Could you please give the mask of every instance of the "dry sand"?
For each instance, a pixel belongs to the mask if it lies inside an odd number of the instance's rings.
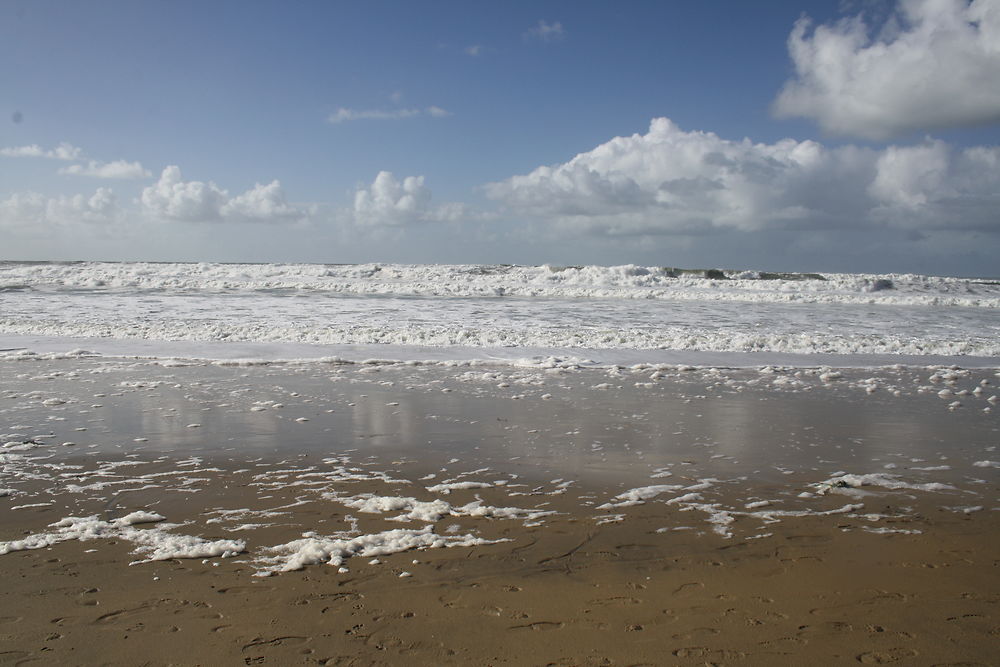
[[[996,380],[991,370],[931,381],[932,370],[856,371],[835,379],[794,373],[633,371],[371,367],[176,367],[85,359],[0,364],[0,433],[35,443],[11,449],[0,482],[13,493],[0,499],[0,541],[41,533],[62,517],[95,515],[107,521],[138,510],[155,511],[181,526],[173,531],[213,539],[246,539],[248,552],[234,558],[176,559],[135,564],[134,545],[122,539],[76,540],[0,555],[0,664],[655,665],[997,664],[999,642],[997,468],[978,463],[997,461],[998,421],[983,393],[960,395],[960,408],[936,394]],[[559,512],[534,521],[445,516],[434,529],[506,541],[482,546],[418,550],[346,561],[347,573],[323,563],[260,578],[259,548],[295,540],[308,530],[327,536],[359,523],[363,533],[425,525],[389,521],[397,513],[364,514],[322,494],[332,489],[342,498],[366,494],[444,499],[455,508],[470,502]],[[695,502],[668,504],[681,490],[622,507],[598,508],[630,488],[661,484],[695,485],[708,478],[702,504],[729,511],[732,525],[711,524],[712,512]],[[822,488],[816,485],[837,472],[893,474],[912,488]],[[810,514],[767,522],[745,505],[765,500],[773,510],[810,509]],[[425,487],[450,479],[504,484],[435,494]],[[331,457],[349,457],[360,479],[336,478]],[[217,521],[220,509],[247,509],[247,515]],[[864,503],[864,509],[823,515],[847,503]],[[261,511],[277,508],[284,513],[261,521]],[[913,488],[942,483],[951,489]],[[243,521],[266,524],[239,530]]]

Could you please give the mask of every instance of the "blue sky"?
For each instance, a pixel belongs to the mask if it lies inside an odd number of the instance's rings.
[[[80,259],[362,262],[366,261],[648,264],[737,268],[999,274],[1000,267],[1000,5],[994,0],[921,0],[894,2],[336,2],[8,2],[0,4],[0,233],[0,256],[10,259]]]

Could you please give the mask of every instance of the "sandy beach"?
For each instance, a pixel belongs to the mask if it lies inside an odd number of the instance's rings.
[[[3,576],[0,659],[4,664],[651,665],[879,664],[994,665],[998,633],[997,421],[994,371],[935,368],[832,369],[696,369],[688,367],[579,368],[556,361],[525,366],[306,363],[251,365],[71,357],[0,363],[2,453],[0,567]]]
[[[773,2],[221,2],[0,0],[0,52],[3,58],[0,152],[0,666],[631,667],[1000,667],[1000,0],[808,0]]]

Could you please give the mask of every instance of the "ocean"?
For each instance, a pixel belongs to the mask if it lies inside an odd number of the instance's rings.
[[[753,365],[758,363],[860,365],[931,362],[992,367],[1000,355],[1000,280],[889,274],[780,274],[751,271],[687,271],[663,267],[603,266],[564,267],[491,265],[132,263],[88,262],[0,262],[0,347],[58,349],[69,338],[85,346],[99,345],[102,353],[209,358],[257,357],[264,358],[339,356],[352,361],[385,356],[400,360],[447,359],[459,360],[565,356],[596,363],[677,363]]]

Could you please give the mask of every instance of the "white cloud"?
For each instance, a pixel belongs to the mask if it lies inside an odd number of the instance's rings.
[[[138,162],[128,162],[124,160],[118,160],[107,163],[90,160],[87,165],[75,164],[59,169],[58,174],[77,175],[108,179],[136,179],[149,178],[152,174]]]
[[[560,22],[549,23],[544,20],[540,20],[537,24],[524,33],[525,37],[536,39],[543,41],[555,41],[564,38],[566,33]]]
[[[958,150],[939,140],[926,140],[922,145],[903,147],[891,146],[880,153],[876,165],[876,175],[867,192],[878,202],[872,210],[872,218],[895,227],[924,230],[929,229],[955,230],[966,228],[1000,233],[1000,147],[976,147]]]
[[[439,107],[435,106],[430,106],[425,109],[426,114],[436,118],[441,118],[451,116],[451,112]]]
[[[780,117],[805,117],[815,119],[826,132],[878,139],[912,131],[1000,122],[1000,4],[993,0],[903,0],[895,14],[876,37],[868,37],[872,29],[860,15],[829,25],[811,26],[809,19],[799,19],[789,37],[788,48],[796,70],[796,77],[787,82],[774,103],[774,111]]]
[[[487,194],[526,218],[551,223],[562,230],[615,235],[646,234],[704,234],[722,230],[829,229],[883,225],[906,229],[988,229],[1000,233],[1000,147],[954,150],[940,141],[909,147],[891,147],[882,151],[851,146],[829,149],[814,141],[783,140],[770,144],[726,140],[708,132],[684,132],[667,118],[654,119],[647,134],[615,138],[560,165],[542,167],[487,186]]]
[[[211,182],[207,183],[196,181],[183,182],[179,167],[172,165],[164,169],[157,183],[143,189],[140,200],[144,211],[154,217],[177,220],[194,221],[204,221],[221,219],[221,209],[228,201],[228,193]]]
[[[439,205],[431,205],[431,192],[424,185],[424,176],[409,176],[398,182],[390,171],[380,171],[370,187],[361,187],[355,193],[352,217],[357,225],[369,227],[401,227],[417,223],[459,221],[466,213],[465,206],[455,203],[447,203]]]
[[[346,108],[340,108],[328,117],[328,123],[335,124],[358,120],[397,120],[425,115],[433,117],[449,117],[451,113],[437,106],[430,106],[423,109],[412,108],[391,110],[357,110]]]
[[[235,219],[268,221],[298,219],[303,217],[304,212],[288,204],[284,193],[279,181],[275,180],[266,185],[257,184],[251,189],[229,200],[220,210],[221,215],[226,218]]]
[[[471,45],[465,48],[464,51],[467,55],[475,57],[481,55],[483,51],[482,45]]]
[[[116,197],[110,188],[97,188],[91,196],[79,194],[71,196],[47,197],[35,192],[16,193],[5,200],[0,200],[0,227],[35,229],[43,227],[51,231],[52,226],[70,226],[82,223],[107,224],[121,220],[122,212],[118,205]]]
[[[256,184],[252,189],[230,199],[228,192],[211,182],[183,181],[180,169],[172,165],[164,169],[157,183],[143,189],[140,199],[143,212],[151,218],[195,222],[203,222],[223,220],[242,221],[286,221],[305,217],[304,212],[288,204],[279,181],[273,181],[267,185]]]
[[[82,159],[83,153],[81,149],[63,141],[55,148],[50,150],[46,150],[35,144],[17,147],[0,148],[0,155],[7,157],[33,157],[53,159],[68,161]]]

